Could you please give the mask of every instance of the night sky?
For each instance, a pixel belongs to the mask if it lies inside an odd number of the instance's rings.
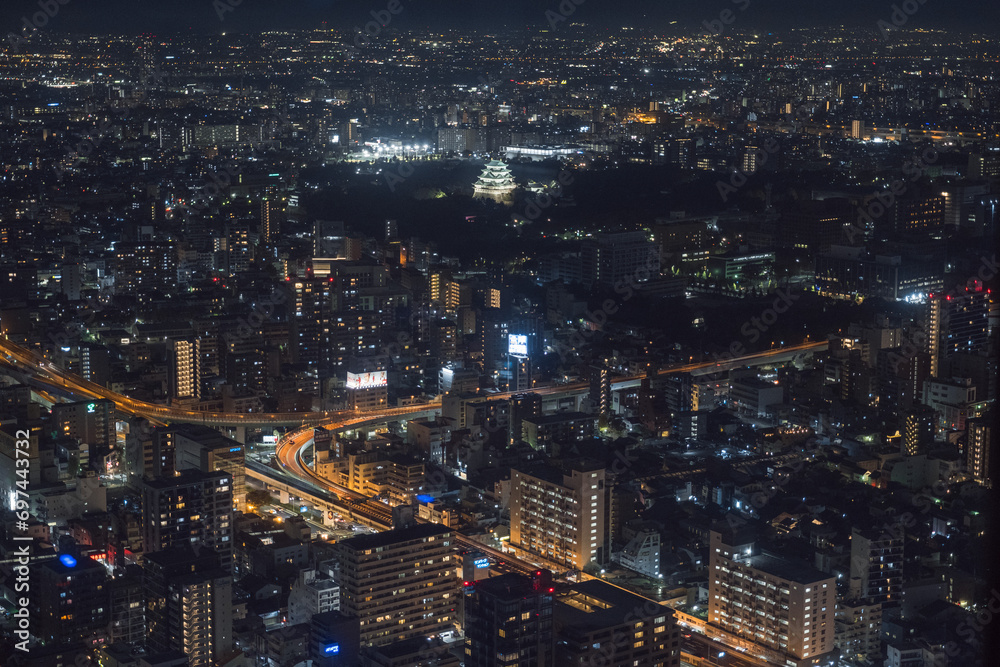
[[[58,5],[59,0],[7,0],[0,9],[3,33],[21,28],[22,18],[40,11],[40,2],[58,6],[58,13],[44,29],[93,33],[127,33],[148,32],[164,34],[183,32],[207,33],[319,27],[324,20],[332,27],[351,28],[371,20],[370,12],[384,10],[390,0],[230,0],[238,3],[220,22],[213,0],[172,0],[161,2],[126,0],[66,0],[66,5]],[[875,21],[891,17],[894,4],[906,4],[901,0],[847,0],[812,2],[797,0],[679,0],[672,2],[625,2],[605,0],[578,0],[571,20],[612,27],[650,27],[658,31],[693,28],[718,17],[723,10],[732,9],[738,16],[737,27],[774,30],[824,25],[875,26]],[[561,0],[398,0],[404,9],[391,22],[400,29],[447,28],[547,28],[546,10],[558,11]],[[923,0],[906,0],[916,11],[905,27],[942,28],[995,33],[1000,25],[1000,3],[993,0]],[[566,6],[573,6],[573,0],[562,0]]]

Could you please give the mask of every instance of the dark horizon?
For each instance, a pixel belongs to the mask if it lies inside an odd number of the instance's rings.
[[[682,30],[697,30],[729,9],[736,16],[732,29],[772,31],[843,26],[876,28],[878,20],[891,21],[895,8],[916,9],[907,19],[904,27],[982,33],[1000,28],[1000,4],[962,1],[958,3],[904,2],[867,3],[856,0],[805,7],[793,0],[773,0],[765,4],[755,0],[714,0],[708,3],[685,0],[666,7],[644,8],[642,3],[605,3],[598,0],[586,0],[577,5],[572,0],[528,1],[459,3],[454,0],[436,1],[432,7],[414,0],[397,0],[399,9],[389,23],[401,30],[444,29],[500,30],[564,28],[573,23],[583,23],[589,28],[648,28],[664,32],[673,25]],[[139,9],[124,0],[101,0],[95,4],[72,0],[63,5],[51,0],[55,13],[42,30],[94,34],[203,34],[322,28],[324,22],[331,28],[351,29],[372,20],[372,12],[386,12],[390,0],[350,0],[338,3],[309,0],[292,7],[274,0],[245,0],[233,6],[226,0],[184,0],[166,5],[143,6]],[[4,33],[21,30],[23,19],[43,10],[39,0],[15,0],[0,10]]]

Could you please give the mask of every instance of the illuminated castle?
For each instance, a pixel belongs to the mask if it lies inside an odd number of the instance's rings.
[[[500,203],[508,204],[513,202],[513,192],[517,187],[507,166],[503,161],[493,160],[486,164],[484,169],[474,187],[474,198],[488,198]]]

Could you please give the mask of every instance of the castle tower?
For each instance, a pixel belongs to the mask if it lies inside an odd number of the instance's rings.
[[[493,160],[486,164],[482,173],[474,186],[474,198],[487,198],[501,203],[510,204],[513,200],[513,191],[517,188],[508,166],[503,161]]]

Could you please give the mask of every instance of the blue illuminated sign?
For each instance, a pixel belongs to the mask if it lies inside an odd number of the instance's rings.
[[[429,495],[424,494],[416,495],[416,499],[421,503],[431,503],[435,501],[435,498]]]
[[[331,645],[326,645],[322,647],[323,653],[325,655],[330,655],[339,653],[339,644],[329,644]]]
[[[229,450],[232,453],[241,451],[241,447],[234,447]]]
[[[487,558],[479,558],[474,560],[474,566],[477,568],[485,568],[489,567],[489,562]]]
[[[77,561],[72,555],[68,554],[64,554],[59,556],[59,560],[64,566],[68,568],[72,568],[77,565]]]

